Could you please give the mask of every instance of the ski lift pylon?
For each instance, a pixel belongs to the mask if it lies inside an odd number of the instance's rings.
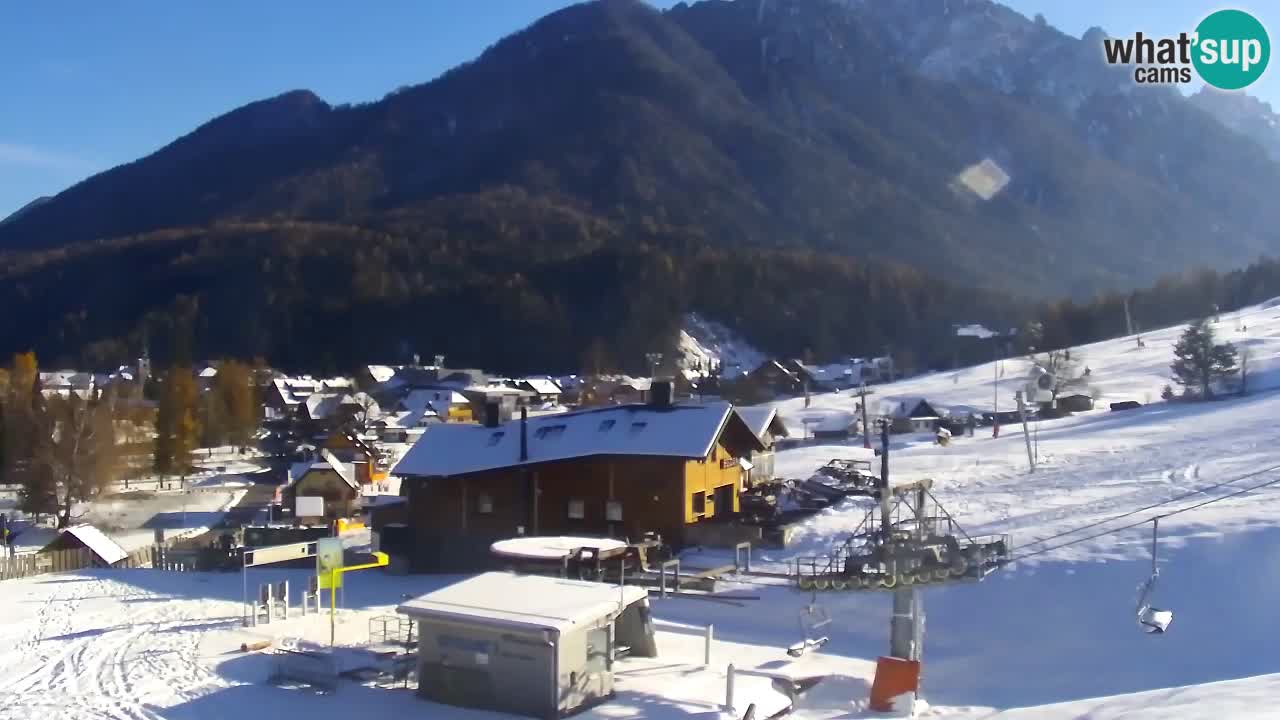
[[[1151,557],[1152,561],[1152,574],[1144,583],[1139,586],[1139,592],[1137,608],[1137,619],[1139,624],[1147,634],[1163,634],[1172,622],[1173,615],[1171,611],[1155,607],[1151,603],[1159,577],[1159,570],[1157,565],[1158,517],[1153,520]]]

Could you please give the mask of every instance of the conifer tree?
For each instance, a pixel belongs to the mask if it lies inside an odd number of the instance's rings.
[[[1174,362],[1170,365],[1174,381],[1187,388],[1197,390],[1202,398],[1207,399],[1213,396],[1212,386],[1214,382],[1232,377],[1236,373],[1237,350],[1231,343],[1218,344],[1213,331],[1205,318],[1190,323],[1174,347]]]

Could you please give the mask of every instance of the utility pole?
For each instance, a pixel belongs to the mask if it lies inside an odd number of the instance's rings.
[[[888,418],[881,418],[879,422],[881,434],[881,470],[878,488],[881,517],[881,527],[886,543],[889,537],[891,530],[890,504],[891,494],[889,486],[889,446],[890,424]]]
[[[1030,473],[1034,473],[1035,469],[1035,460],[1033,456],[1030,437],[1028,431],[1024,400],[1022,391],[1016,391],[1015,396],[1019,414],[1023,428],[1026,447],[1030,471]]]
[[[859,393],[862,417],[864,448],[871,449],[869,434],[870,429],[868,419],[867,396],[868,393],[866,383],[862,382],[860,386],[860,393]]]
[[[998,438],[999,434],[998,399],[998,372],[999,348],[998,341],[993,344],[993,438]]]

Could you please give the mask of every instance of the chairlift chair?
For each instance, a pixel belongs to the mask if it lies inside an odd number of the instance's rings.
[[[1151,599],[1154,595],[1159,575],[1157,559],[1158,517],[1153,522],[1152,547],[1152,574],[1139,588],[1137,611],[1137,619],[1139,624],[1147,634],[1164,634],[1174,618],[1172,611],[1155,607],[1151,603]]]
[[[799,622],[803,635],[802,640],[788,647],[787,654],[792,657],[800,657],[810,650],[819,650],[829,642],[829,637],[824,634],[832,621],[830,614],[825,608],[817,603],[816,594],[809,604],[802,610],[799,617]]]

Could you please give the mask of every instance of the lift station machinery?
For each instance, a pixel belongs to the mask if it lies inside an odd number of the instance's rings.
[[[980,581],[1010,560],[1011,544],[1009,535],[969,536],[931,493],[931,480],[919,480],[891,486],[889,482],[889,425],[881,421],[881,473],[877,483],[860,494],[876,501],[852,533],[833,547],[829,556],[797,558],[794,576],[799,589],[811,591],[890,591],[893,595],[889,656],[877,666],[877,686],[886,660],[914,663],[917,672],[922,653],[924,613],[919,592],[921,586]],[[877,702],[873,686],[873,707]]]

